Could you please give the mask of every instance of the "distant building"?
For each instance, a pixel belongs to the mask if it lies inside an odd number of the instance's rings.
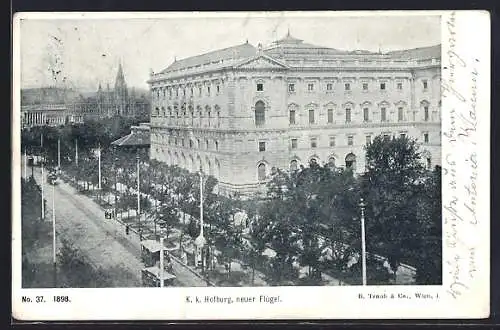
[[[28,127],[49,125],[50,126],[56,126],[63,125],[67,123],[78,123],[83,121],[83,116],[70,105],[80,98],[79,94],[73,90],[69,89],[52,87],[45,87],[43,88],[21,89],[21,124],[23,128]]]
[[[118,69],[117,75],[115,80],[114,89],[110,89],[109,82],[104,90],[100,82],[97,92],[93,95],[86,98],[82,104],[79,104],[80,112],[84,113],[85,118],[91,118],[95,119],[118,116],[129,117],[148,117],[150,112],[150,104],[146,92],[139,96],[134,88],[129,90],[125,80],[125,76],[120,62]]]
[[[423,162],[430,168],[441,163],[441,95],[440,91],[441,63],[441,45],[385,53],[362,51],[347,51],[312,45],[288,34],[268,47],[255,47],[247,43],[176,61],[159,73],[152,74],[149,81],[152,98],[151,127],[151,158],[198,172],[200,168],[219,179],[219,191],[247,193],[261,190],[274,168],[295,169],[312,160],[338,167],[349,168],[360,174],[365,168],[364,148],[376,135],[417,137],[423,149]]]

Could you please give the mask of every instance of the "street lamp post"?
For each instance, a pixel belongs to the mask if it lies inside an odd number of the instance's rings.
[[[140,213],[141,215],[140,202],[140,171],[139,173],[140,167],[139,160],[139,156],[138,154],[136,158],[137,160],[137,212],[139,225],[139,229],[141,232],[141,218]]]
[[[99,141],[98,150],[98,189],[100,192],[101,188],[101,148],[100,143]]]
[[[27,152],[26,147],[25,145],[24,152],[24,179],[27,180]]]
[[[60,151],[60,138],[58,138],[58,170],[62,169],[61,168],[61,164]]]
[[[79,140],[75,139],[75,164],[78,168],[78,145],[77,141]]]
[[[164,231],[162,227],[160,230],[160,272],[159,276],[160,280],[160,287],[164,287]]]
[[[361,210],[361,238],[362,256],[361,254],[362,260],[362,276],[363,286],[367,285],[366,264],[366,245],[365,224],[365,215],[364,213],[366,205],[361,197],[359,205]]]
[[[55,223],[56,219],[55,212],[55,184],[53,186],[53,191],[52,210],[52,214],[53,244],[53,262],[54,282],[54,287],[57,287],[57,269],[56,248],[56,230]]]
[[[201,264],[202,272],[203,274],[205,267],[204,252],[204,248],[206,244],[206,241],[204,237],[204,233],[203,210],[203,173],[200,167],[200,224],[200,232],[199,236],[195,239],[196,253],[197,261],[202,263]]]
[[[45,216],[44,194],[44,168],[43,149],[43,132],[41,135],[40,153],[41,167],[41,179],[40,183],[41,187],[41,219],[44,220]]]

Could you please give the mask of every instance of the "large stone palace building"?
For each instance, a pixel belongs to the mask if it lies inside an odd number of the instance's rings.
[[[21,124],[23,128],[48,125],[49,126],[56,126],[63,125],[67,123],[78,123],[83,121],[83,115],[71,106],[80,95],[75,91],[70,89],[52,87],[45,87],[41,88],[29,88],[21,90]]]
[[[265,48],[259,44],[257,48],[247,43],[176,61],[159,73],[152,73],[149,82],[152,95],[151,134],[151,158],[197,171],[201,168],[219,180],[219,189],[228,192],[251,192],[259,189],[274,168],[294,169],[314,158],[317,162],[350,168],[359,173],[365,169],[364,148],[376,135],[415,137],[420,142],[423,150],[423,161],[429,168],[441,162],[440,45],[422,48],[388,52],[348,51],[311,45],[289,34]]]

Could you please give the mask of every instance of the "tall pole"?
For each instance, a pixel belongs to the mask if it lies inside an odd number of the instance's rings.
[[[137,155],[137,194],[137,210],[139,225],[139,230],[141,230],[140,221],[141,221],[140,216],[141,212],[140,207],[140,180],[139,167],[139,156]]]
[[[362,243],[361,241],[362,247],[362,274],[363,286],[367,286],[366,265],[366,247],[365,226],[365,217],[364,212],[366,204],[364,202],[362,198],[361,198],[359,206],[360,206],[361,210],[361,235]]]
[[[200,224],[201,222],[200,236],[204,237],[204,232],[203,213],[203,176],[201,172],[200,173]]]
[[[77,139],[75,139],[75,163],[77,167],[78,165],[78,146]]]
[[[58,167],[59,171],[61,167],[60,150],[60,138],[58,138]]]
[[[56,254],[56,230],[55,223],[56,219],[55,212],[55,198],[56,200],[55,193],[55,183],[53,186],[53,190],[52,211],[52,215],[53,243],[53,261],[54,281],[54,287],[57,287],[57,273]]]
[[[98,189],[101,190],[101,147],[99,142],[98,151]]]
[[[41,135],[41,146],[40,150],[41,168],[41,179],[40,183],[41,187],[41,219],[44,220],[45,216],[44,194],[44,160],[42,154],[43,156],[43,132]]]
[[[163,231],[161,231],[160,235],[160,272],[159,276],[160,280],[160,287],[164,287],[164,240]]]
[[[27,180],[27,151],[25,146],[24,153],[24,179]]]

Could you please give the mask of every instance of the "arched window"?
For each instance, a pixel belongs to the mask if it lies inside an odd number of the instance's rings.
[[[297,160],[292,160],[290,164],[290,170],[292,171],[296,171],[298,168],[298,164]]]
[[[265,106],[264,102],[261,101],[257,101],[255,105],[255,125],[258,126],[263,126],[265,123]]]
[[[335,167],[335,159],[333,156],[329,158],[328,161],[328,166],[333,167]]]
[[[354,171],[356,168],[356,156],[352,153],[350,153],[346,156],[345,161],[345,165],[346,169],[351,169]]]
[[[258,166],[258,180],[261,181],[265,180],[266,176],[266,165],[264,163],[260,163]]]

